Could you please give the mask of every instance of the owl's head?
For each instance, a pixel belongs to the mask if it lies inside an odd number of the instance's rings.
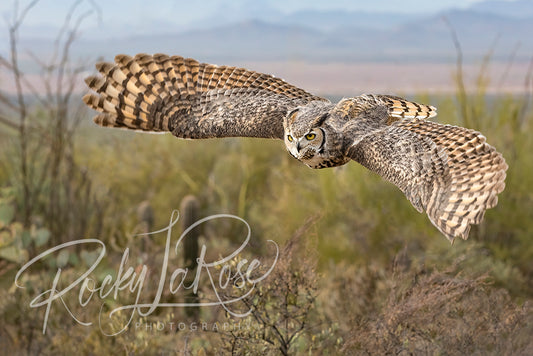
[[[325,146],[328,139],[328,131],[324,125],[329,116],[330,108],[322,103],[317,103],[317,105],[309,105],[291,110],[284,119],[284,132],[285,134],[284,141],[288,151],[294,157],[310,166],[314,165],[313,162],[320,159],[320,157],[324,152]]]

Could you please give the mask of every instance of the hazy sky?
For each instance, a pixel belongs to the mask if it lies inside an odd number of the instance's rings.
[[[333,0],[204,0],[197,1],[185,0],[129,0],[125,1],[113,0],[84,0],[79,8],[79,14],[89,9],[99,8],[101,11],[100,22],[97,16],[93,16],[84,22],[84,27],[90,29],[94,28],[98,31],[112,31],[127,32],[128,30],[136,32],[143,31],[143,24],[159,24],[162,29],[166,27],[170,30],[194,26],[195,22],[208,19],[220,14],[232,14],[236,17],[258,13],[265,14],[288,13],[303,9],[329,9],[375,11],[389,11],[409,13],[432,13],[453,7],[462,8],[481,0],[442,0],[438,1],[418,0],[375,0],[371,1]],[[36,31],[61,24],[69,7],[73,4],[74,0],[41,0],[27,16],[25,23],[26,28],[31,27]],[[9,0],[1,0],[0,5],[0,13],[3,29],[11,16],[15,1]],[[28,4],[30,0],[22,0],[19,7],[22,8]]]
[[[376,0],[372,1],[350,0],[226,0],[202,0],[198,1],[182,0],[156,0],[152,1],[142,0],[90,0],[102,9],[103,13],[110,16],[120,14],[119,18],[123,21],[137,19],[147,16],[168,19],[179,17],[185,13],[191,15],[191,19],[203,17],[207,14],[214,14],[218,8],[227,6],[236,7],[259,8],[270,7],[282,12],[288,13],[305,8],[320,9],[335,9],[377,11],[388,11],[412,13],[434,12],[444,8],[456,7],[460,8],[482,0],[441,0],[437,1],[419,0]],[[40,22],[53,23],[58,13],[64,13],[67,8],[76,1],[70,0],[41,0],[36,6],[37,11],[33,11],[27,18],[32,23]],[[1,0],[0,5],[0,12],[3,17],[11,13],[15,0]],[[32,1],[26,0],[20,1],[21,8]]]

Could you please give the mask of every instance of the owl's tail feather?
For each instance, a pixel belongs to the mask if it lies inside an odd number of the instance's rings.
[[[453,242],[455,237],[467,238],[471,224],[479,224],[482,220],[486,209],[496,207],[498,200],[498,194],[504,190],[507,165],[503,156],[487,143],[483,135],[473,130],[455,126],[421,120],[409,125],[409,130],[423,136],[428,137],[447,154],[447,161],[449,176],[447,186],[440,189],[440,194],[431,198],[437,201],[429,201],[426,208],[429,218],[436,227]]]

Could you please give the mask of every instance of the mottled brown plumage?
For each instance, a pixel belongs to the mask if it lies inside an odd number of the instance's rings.
[[[497,195],[503,191],[507,166],[501,154],[488,144],[483,136],[478,132],[460,127],[440,124],[426,120],[437,115],[434,107],[415,103],[395,96],[367,94],[342,100],[336,104],[291,85],[278,78],[240,68],[210,65],[177,56],[139,54],[134,57],[120,55],[115,58],[115,63],[98,63],[96,67],[101,75],[88,77],[85,82],[94,92],[84,96],[85,103],[101,113],[93,119],[100,126],[159,132],[167,131],[180,138],[254,137],[283,139],[290,154],[313,169],[338,166],[354,160],[398,186],[418,211],[427,213],[432,223],[451,241],[457,236],[467,239],[471,224],[480,224],[486,209],[494,207],[497,203]]]

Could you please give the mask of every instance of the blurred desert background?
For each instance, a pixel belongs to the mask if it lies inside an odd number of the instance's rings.
[[[321,1],[157,1],[3,1],[0,5],[0,210],[0,348],[7,354],[245,355],[412,355],[533,355],[533,218],[532,139],[533,113],[533,0],[423,1],[417,0],[368,2],[343,0]],[[206,63],[236,66],[272,74],[315,94],[335,100],[365,93],[394,94],[439,108],[435,121],[472,128],[483,133],[509,163],[505,188],[496,207],[488,211],[482,224],[473,228],[468,240],[449,243],[424,215],[417,212],[398,189],[355,163],[334,169],[312,171],[287,155],[283,143],[270,140],[238,139],[187,141],[168,136],[98,128],[80,98],[87,92],[83,78],[96,73],[95,63],[121,54],[160,53],[190,57]],[[60,268],[59,292],[96,262],[100,250],[94,246],[77,245],[57,251],[30,266],[15,283],[17,273],[28,261],[51,248],[78,239],[97,238],[107,246],[106,255],[89,277],[97,284],[117,277],[124,250],[130,251],[125,267],[138,272],[147,267],[147,281],[140,300],[154,300],[165,254],[164,238],[138,235],[166,227],[175,208],[182,214],[172,243],[192,223],[213,214],[233,214],[245,220],[252,230],[248,247],[228,263],[233,268],[257,258],[266,266],[273,263],[272,239],[281,249],[273,273],[233,308],[252,313],[245,317],[234,317],[219,306],[159,308],[148,316],[133,315],[133,323],[117,336],[106,336],[128,325],[129,313],[120,312],[109,318],[108,310],[134,302],[134,295],[126,289],[80,305],[76,288],[52,304],[43,334],[46,307],[31,308],[33,298],[47,296]],[[229,255],[242,244],[246,231],[237,221],[216,220],[193,229],[185,244],[169,255],[168,271],[184,268],[196,272],[199,249],[206,245],[208,261]],[[205,273],[201,276],[198,293],[186,288],[171,294],[166,277],[162,303],[206,303],[218,300]],[[229,287],[218,290],[224,299],[240,298],[245,292],[234,279]]]

